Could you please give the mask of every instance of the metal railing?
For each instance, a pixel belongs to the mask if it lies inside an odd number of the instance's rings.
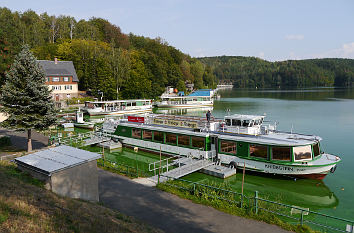
[[[167,177],[170,180],[162,184],[188,192],[196,196],[202,196],[227,201],[227,202],[236,204],[236,206],[255,213],[258,214],[262,211],[268,212],[280,216],[280,218],[291,224],[310,225],[316,230],[320,230],[326,232],[354,232],[354,221],[321,213],[304,208],[296,206],[281,203],[262,198],[258,196],[258,192],[256,191],[254,197],[249,197],[244,194],[222,188],[212,186],[179,178]]]

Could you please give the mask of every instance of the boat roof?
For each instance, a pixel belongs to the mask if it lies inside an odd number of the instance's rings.
[[[202,132],[196,132],[191,128],[185,128],[177,127],[166,125],[148,124],[132,122],[125,121],[121,121],[120,125],[124,126],[137,127],[143,129],[155,130],[160,131],[173,133],[193,135],[196,136],[201,136],[203,137],[211,135],[217,135],[220,139],[236,141],[240,141],[257,144],[271,145],[286,146],[297,146],[308,145],[313,144],[323,139],[314,135],[308,135],[296,133],[282,132],[278,131],[269,134],[253,135],[232,133],[216,131]]]
[[[142,101],[151,101],[151,99],[130,99],[128,100],[119,100],[103,101],[86,101],[84,102],[93,103],[104,103],[102,104],[111,103],[116,103],[129,102],[127,103]]]
[[[212,93],[210,93],[214,90],[210,89],[199,89],[201,90],[197,90],[187,96],[202,97],[208,97],[212,96]]]
[[[258,115],[250,115],[236,114],[232,114],[234,115],[225,116],[225,119],[235,119],[250,120],[258,120],[266,118],[264,117],[266,116]]]

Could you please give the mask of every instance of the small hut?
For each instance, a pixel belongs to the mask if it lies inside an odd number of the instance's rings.
[[[73,198],[78,198],[91,201],[99,201],[97,164],[96,160],[102,155],[68,146],[63,145],[44,150],[21,157],[15,159],[19,169],[30,173],[34,177],[45,182],[45,187],[50,190],[62,196]]]

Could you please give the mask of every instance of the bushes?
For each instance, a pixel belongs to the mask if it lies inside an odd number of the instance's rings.
[[[11,145],[11,142],[10,137],[6,136],[0,136],[0,147],[9,146]]]

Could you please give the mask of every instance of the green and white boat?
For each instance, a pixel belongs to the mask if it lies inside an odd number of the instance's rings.
[[[294,177],[301,177],[315,179],[322,179],[329,173],[335,171],[337,165],[341,160],[338,156],[322,152],[320,146],[321,138],[317,136],[278,131],[274,125],[264,123],[265,116],[247,115],[236,114],[227,116],[222,119],[214,119],[208,123],[205,118],[197,117],[150,114],[143,117],[131,116],[125,119],[103,123],[103,129],[122,141],[123,145],[130,147],[136,147],[153,152],[161,152],[165,154],[187,156],[202,159],[212,159],[217,162],[232,167],[244,167],[249,170],[265,173],[284,175]]]

